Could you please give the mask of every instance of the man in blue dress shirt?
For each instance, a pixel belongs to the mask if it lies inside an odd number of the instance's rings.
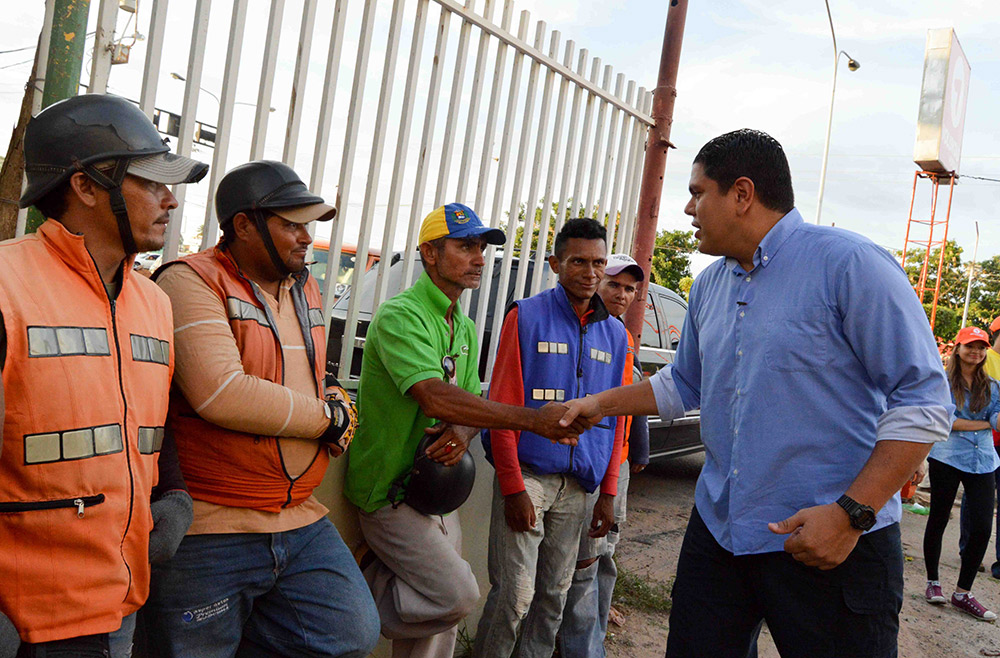
[[[710,140],[694,159],[685,214],[692,216],[701,253],[722,256],[695,280],[675,363],[645,382],[572,402],[566,418],[656,413],[667,419],[699,406],[707,460],[697,483],[694,507],[679,558],[666,656],[747,657],[765,620],[782,657],[895,657],[903,585],[899,492],[935,443],[948,437],[953,409],[946,380],[926,317],[902,269],[887,251],[862,236],[839,229],[805,224],[794,206],[790,172],[781,144],[760,131],[740,130]]]

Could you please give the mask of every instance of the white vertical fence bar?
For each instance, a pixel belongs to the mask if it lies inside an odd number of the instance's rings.
[[[267,131],[267,127],[271,102],[284,8],[285,0],[272,0],[264,51],[260,82],[256,104],[255,121],[251,145],[250,160],[258,160],[263,158]]]
[[[54,14],[55,4],[54,0],[46,0],[44,19],[36,56],[36,78],[33,82],[31,115],[35,116],[41,109],[45,80],[49,47]],[[14,237],[20,237],[25,234],[28,208],[19,208],[16,219]],[[22,174],[22,194],[27,184],[27,178]]]
[[[595,218],[595,197],[603,144],[603,133],[605,125],[606,112],[608,104],[602,100],[598,100],[599,106],[591,159],[584,216]],[[612,66],[605,66],[602,88],[609,92],[612,72]]]
[[[491,335],[499,338],[504,313],[495,311],[504,303],[498,300],[506,300],[517,231],[520,225],[519,216],[525,165],[528,153],[534,112],[538,73],[538,61],[533,59],[529,71],[529,79],[527,83],[523,117],[521,123],[518,148],[508,214],[508,232],[498,285],[497,306],[494,313]],[[524,239],[528,240],[527,244],[530,248],[530,235],[526,236],[522,234],[522,244],[519,257],[519,271],[518,284],[522,287],[513,289],[513,299],[523,298],[523,280],[519,278],[526,266],[526,249]],[[533,47],[540,49],[544,41],[545,21],[538,21]],[[496,351],[494,342],[487,363],[487,378],[491,377]]]
[[[491,208],[491,227],[498,227],[501,219],[501,208],[508,170],[507,162],[509,157],[514,128],[516,123],[516,109],[520,91],[520,84],[524,55],[520,51],[516,51],[513,60],[504,118],[496,183]],[[502,290],[498,290],[494,318],[502,314],[506,299],[506,291],[510,268],[510,257],[513,251],[515,234],[508,224],[499,284]],[[476,318],[478,343],[482,345],[487,320],[488,300],[489,295],[480,295],[480,303]],[[526,38],[530,14],[523,10],[520,14],[517,38],[522,41]],[[482,280],[491,284],[495,256],[486,259]],[[497,57],[497,71],[502,69],[502,48]],[[487,380],[492,369],[492,356],[487,371]],[[495,352],[495,345],[490,351]],[[493,335],[499,335],[494,331]]]
[[[532,262],[531,246],[536,225],[540,226],[536,251],[539,255],[545,252],[545,243],[547,235],[548,215],[544,200],[541,205],[541,217],[536,224],[536,215],[539,203],[537,196],[543,173],[543,164],[548,128],[552,91],[555,74],[553,69],[547,68],[538,123],[528,196],[525,202],[525,218],[516,288],[518,296],[523,295],[527,278],[528,264]],[[549,56],[553,59],[557,58],[560,39],[560,31],[553,31],[550,36]],[[533,72],[536,73],[537,63],[533,63]],[[544,26],[545,22],[540,22],[539,27]]]
[[[317,7],[317,0],[304,0],[303,11],[291,96],[289,102],[289,110],[282,161],[294,168],[301,122],[303,113],[305,93],[310,55]]]
[[[606,217],[602,223],[608,228],[610,222],[611,234],[614,230],[613,217],[608,213],[607,198],[610,185],[611,174],[615,159],[615,147],[618,134],[618,129],[620,109],[613,107],[611,117],[608,123],[609,131],[604,157],[605,161],[602,176],[600,191],[598,198],[599,217],[594,217],[600,221],[600,217]],[[615,97],[622,97],[625,76],[619,73],[616,79],[615,92]],[[609,239],[609,249],[612,243]]]
[[[217,244],[219,229],[213,198],[218,182],[226,171],[239,69],[244,37],[248,7],[248,0],[234,0],[230,28],[230,39],[226,57],[219,107],[216,138],[208,185],[209,194],[206,204],[201,250]]]
[[[154,113],[156,96],[162,59],[162,54],[165,38],[165,29],[168,0],[153,0],[150,20],[146,42],[146,55],[143,78],[140,95],[140,108],[151,120]]]
[[[112,53],[118,8],[118,0],[101,0],[99,7],[91,66],[91,74],[88,89],[88,93],[106,93],[111,67]]]
[[[191,41],[189,53],[177,148],[177,154],[188,157],[191,153],[197,107],[200,91],[205,48],[207,39],[211,0],[196,0]],[[173,193],[177,200],[178,205],[173,214],[174,219],[168,226],[166,238],[162,254],[162,262],[168,262],[177,258],[179,252],[184,204],[187,186],[180,184],[173,186]]]
[[[404,0],[394,0],[388,35],[377,111],[373,135],[373,141],[366,184],[366,189],[351,285],[347,316],[342,343],[342,360],[345,352],[352,355],[358,314],[361,303],[361,284],[365,276],[377,196],[379,179],[382,163],[397,60],[400,27],[403,17]],[[351,365],[349,357],[344,372],[349,374]],[[391,256],[383,251],[386,261],[391,263]]]
[[[324,80],[324,91],[321,102],[310,179],[310,190],[316,194],[321,194],[329,147],[332,121],[343,41],[344,29],[349,0],[337,0],[334,12]],[[328,261],[328,269],[330,269],[332,261]]]
[[[376,284],[376,292],[373,302],[373,312],[388,295],[389,273],[400,203],[412,122],[404,120],[400,122],[384,230],[381,251],[382,261],[378,269]],[[401,112],[402,117],[411,117],[417,82],[419,75],[428,7],[428,0],[418,0]],[[414,245],[407,243],[404,247],[404,252],[413,249]],[[405,287],[406,283],[401,281],[401,286]]]
[[[404,251],[403,286],[407,286],[412,276],[416,252],[415,248],[420,222],[424,214],[423,206],[430,154],[432,146],[442,74],[447,46],[448,31],[452,14],[442,6],[437,32],[437,37],[428,93],[428,100],[423,125],[421,143],[417,163],[417,170],[406,242],[407,247]]]
[[[619,220],[618,213],[620,205],[623,177],[626,167],[627,153],[631,153],[627,148],[630,138],[631,115],[622,111],[620,135],[615,163],[614,184],[612,188],[608,209],[609,223],[610,228],[608,242],[609,250],[617,249],[617,243],[625,220],[624,216]],[[635,97],[635,81],[631,80],[627,83],[626,102],[631,105]]]
[[[633,177],[631,183],[631,187],[628,191],[627,206],[628,229],[623,246],[630,254],[633,243],[639,192],[641,185],[641,178],[646,142],[647,126],[640,123],[635,126],[633,136]],[[647,114],[652,108],[653,93],[640,88],[638,97],[642,100],[641,104],[637,102],[637,106],[641,107],[642,114]]]
[[[568,93],[569,80],[562,76],[556,108],[544,193],[541,204],[542,210],[540,237],[535,254],[531,291],[532,296],[540,291],[545,268],[545,256],[548,246],[548,231],[551,220],[551,209],[553,205],[553,192],[558,164],[559,149],[561,142],[563,121]],[[575,46],[574,41],[568,40],[565,47],[564,64],[567,68],[571,65]],[[562,200],[558,201],[555,225],[560,226],[558,219],[562,214]],[[568,163],[564,161],[563,166],[568,168]],[[553,32],[553,40],[558,32]]]
[[[637,152],[642,152],[641,145],[643,124],[637,121],[630,125],[629,132],[630,141],[628,148],[626,176],[623,189],[623,195],[621,205],[622,224],[620,229],[618,238],[619,244],[615,246],[618,252],[631,254],[631,228],[634,219],[630,213],[630,205],[634,179],[640,175],[637,171],[639,164],[637,160]],[[645,87],[639,87],[634,106],[637,112],[642,109],[645,96]]]
[[[366,2],[364,9],[352,84],[351,101],[347,121],[344,146],[339,175],[337,201],[338,213],[328,251],[327,273],[324,281],[323,302],[324,317],[329,317],[334,300],[347,216],[350,212],[350,192],[360,124],[365,114],[364,95],[376,7],[375,3]],[[339,378],[348,378],[353,350],[352,342],[343,341],[346,352],[346,358],[342,350]],[[365,264],[355,259],[356,266],[364,268]]]
[[[433,206],[438,207],[447,202],[447,187],[450,174],[452,155],[454,147],[454,136],[459,112],[464,81],[469,42],[472,24],[466,20],[462,20],[454,70],[442,146],[442,151],[437,183],[434,197]],[[465,5],[466,10],[473,11],[475,0],[466,0]]]
[[[571,218],[579,217],[580,208],[584,206],[584,215],[587,216],[588,212],[580,198],[583,193],[583,178],[587,169],[587,155],[589,149],[594,107],[596,96],[592,93],[587,93],[581,141],[574,185]],[[591,81],[596,84],[600,69],[601,59],[595,57],[592,64]]]
[[[496,52],[490,100],[483,140],[483,145],[478,176],[476,199],[477,212],[481,214],[486,202],[488,191],[488,180],[492,165],[492,151],[503,85],[503,73],[505,69],[508,46],[505,41],[500,41]],[[485,328],[489,294],[480,294],[479,303],[476,310],[476,320],[478,344],[482,345]],[[485,262],[481,279],[482,283],[486,290],[491,289],[496,249],[490,245],[484,252]],[[513,0],[505,0],[502,15],[501,26],[504,31],[509,31],[513,13]],[[500,222],[499,197],[495,194],[488,221],[490,227],[497,228]],[[506,162],[505,144],[509,151],[509,136],[506,131],[506,122],[501,144],[502,156]],[[499,167],[497,176],[505,176],[504,167]],[[508,111],[511,106],[508,99]],[[503,184],[498,182],[498,188]],[[524,34],[527,28],[525,23]]]
[[[583,87],[576,85],[574,89],[574,94],[567,138],[566,148],[562,171],[558,201],[558,210],[554,230],[556,234],[561,230],[568,214],[576,201],[571,198],[573,194],[570,190],[571,175],[576,154],[577,141],[576,136],[579,123],[580,106],[582,97],[585,92]],[[589,54],[588,49],[580,49],[577,71],[578,75],[584,75],[586,68],[586,64]],[[553,287],[557,279],[556,275],[550,268],[546,275],[546,288]]]
[[[457,187],[455,198],[457,202],[468,205],[467,195],[468,185],[471,175],[472,158],[476,137],[481,95],[489,44],[489,34],[483,30],[480,35],[469,105],[469,110],[466,122],[466,131],[458,174]],[[494,5],[493,0],[486,0],[483,11],[483,17],[488,21],[492,21]],[[488,150],[489,145],[484,142],[484,149]],[[477,214],[481,210],[476,208]],[[467,301],[467,297],[462,301]]]

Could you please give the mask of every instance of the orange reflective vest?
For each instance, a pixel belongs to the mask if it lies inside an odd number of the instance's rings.
[[[170,300],[154,283],[132,273],[129,261],[125,263],[120,294],[111,301],[82,238],[50,219],[34,234],[0,244],[0,306],[8,344],[2,372],[5,401],[3,448],[0,458],[0,609],[13,620],[23,640],[35,643],[113,631],[145,602],[149,587],[148,538],[151,529],[150,494],[157,478],[157,458],[163,436],[173,364]]]
[[[193,498],[221,505],[276,512],[303,502],[321,482],[329,462],[329,451],[322,449],[304,473],[294,478],[287,473],[281,458],[279,438],[249,434],[224,428],[201,418],[175,386],[171,395],[170,416],[182,472]],[[271,310],[256,286],[243,276],[226,249],[212,248],[178,260],[192,268],[219,297],[226,310],[245,373],[280,384],[284,381],[283,354]],[[303,335],[307,355],[314,368],[317,396],[322,397],[325,368],[325,326],[318,283],[304,271],[297,278],[290,291]]]

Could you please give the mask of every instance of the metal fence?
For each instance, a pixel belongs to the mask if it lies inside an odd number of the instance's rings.
[[[529,42],[530,14],[521,10],[513,33],[514,0],[427,0],[346,0],[336,0],[329,23],[320,23],[316,11],[331,6],[311,0],[233,0],[227,28],[217,20],[209,26],[213,0],[192,0],[190,45],[176,151],[190,156],[196,136],[199,93],[205,70],[220,71],[222,81],[207,200],[228,166],[239,164],[230,157],[237,79],[259,76],[249,157],[264,158],[272,103],[285,103],[285,91],[275,94],[276,70],[292,70],[281,160],[299,169],[313,191],[335,199],[340,212],[330,234],[323,310],[329,321],[337,270],[345,240],[357,244],[340,368],[341,378],[350,372],[369,246],[375,238],[383,256],[402,249],[403,281],[409,281],[414,268],[416,235],[422,218],[433,208],[454,200],[469,205],[494,228],[504,222],[509,240],[503,250],[498,305],[505,303],[514,253],[534,261],[531,294],[554,284],[553,275],[543,276],[548,234],[559,230],[566,216],[590,215],[604,221],[617,252],[631,249],[646,131],[653,94],[568,40],[539,20]],[[166,33],[168,0],[152,0],[139,105],[150,117],[154,116],[163,50],[179,39]],[[102,92],[114,78],[107,47],[119,0],[102,0],[89,89]],[[245,40],[249,24],[260,25],[266,7],[268,18],[259,73],[245,65],[246,53],[259,45]],[[298,13],[299,26],[294,63],[281,60],[282,46],[282,22]],[[212,202],[206,202],[202,227],[202,246],[214,244],[219,232]],[[329,38],[321,90],[317,71],[309,72],[313,42]],[[178,256],[182,221],[171,224],[162,260]],[[229,40],[225,62],[205,59],[208,38]],[[396,292],[389,289],[388,267],[379,267],[374,306]],[[345,120],[335,122],[335,107],[345,106],[340,75],[352,75]],[[184,207],[188,186],[177,186],[178,217],[192,212]],[[517,267],[515,290],[524,291],[529,267]],[[483,279],[488,286],[493,274],[494,258],[488,253]],[[490,294],[481,294],[477,318],[485,318]],[[365,94],[375,79],[381,81],[374,104]],[[492,335],[499,335],[502,308],[493,314]],[[347,42],[354,46],[353,63],[342,57]],[[373,50],[384,52],[381,68],[370,60]],[[514,248],[519,228],[523,230],[524,250]],[[538,247],[531,250],[531,235],[539,231]],[[400,47],[408,44],[408,56],[400,58]],[[413,132],[420,120],[419,147]],[[480,342],[487,327],[478,322]],[[386,163],[386,146],[395,149]]]

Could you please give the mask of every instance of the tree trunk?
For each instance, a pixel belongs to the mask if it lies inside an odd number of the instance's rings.
[[[26,126],[31,117],[32,103],[35,91],[37,70],[38,48],[36,48],[36,55],[29,79],[26,85],[18,120],[13,130],[6,155],[0,173],[0,241],[15,237],[17,218],[19,208],[18,203],[21,193],[24,166],[23,139]]]

